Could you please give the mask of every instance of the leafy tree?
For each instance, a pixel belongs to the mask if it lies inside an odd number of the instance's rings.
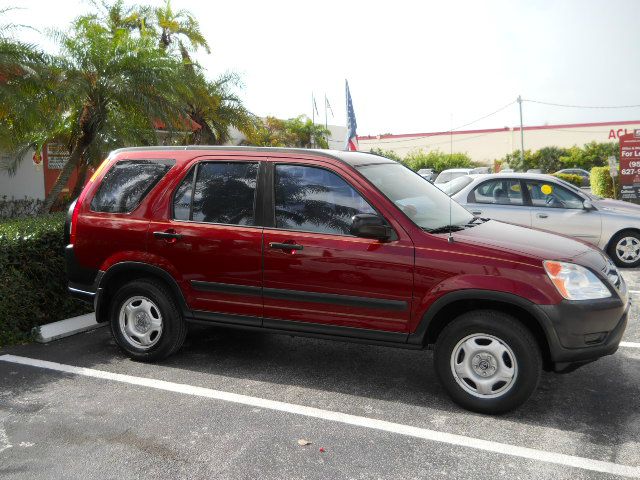
[[[452,153],[454,154],[445,153],[439,150],[432,150],[426,153],[421,150],[416,150],[411,152],[404,158],[404,162],[407,166],[415,171],[424,168],[431,168],[435,171],[439,172],[446,169],[453,168],[470,168],[477,165],[470,158],[466,153]]]
[[[76,19],[69,33],[57,33],[55,37],[61,46],[61,55],[52,61],[51,70],[55,76],[56,86],[54,96],[57,102],[56,114],[60,118],[70,120],[71,137],[70,156],[43,205],[43,211],[48,212],[72,173],[83,157],[91,152],[100,151],[100,144],[109,145],[116,138],[119,144],[144,144],[155,140],[154,121],[160,120],[172,129],[179,124],[181,85],[184,71],[177,61],[158,49],[154,38],[145,34],[135,34],[125,27],[114,30],[94,16],[87,16]],[[63,129],[57,131],[33,131],[32,138],[37,141],[54,139]]]
[[[619,142],[606,143],[590,142],[581,148],[576,146],[570,148],[565,156],[561,157],[563,168],[580,168],[590,170],[594,167],[598,167],[607,165],[607,160],[609,156],[613,156],[619,161]]]
[[[244,106],[241,100],[232,90],[241,85],[239,77],[232,73],[224,74],[214,81],[207,80],[200,68],[192,59],[189,53],[201,48],[210,54],[210,48],[200,29],[198,21],[186,10],[173,10],[169,0],[163,6],[155,9],[155,24],[151,27],[159,37],[159,47],[171,55],[180,54],[186,73],[185,79],[188,87],[184,93],[185,108],[189,119],[201,127],[194,131],[185,139],[186,143],[217,145],[227,143],[230,138],[230,128],[234,127],[246,134],[254,128],[255,119]]]
[[[516,150],[506,155],[501,159],[501,163],[502,167],[507,168],[505,167],[511,168],[515,171],[525,171],[531,168],[539,168],[531,165],[534,165],[532,154],[530,150],[524,150],[524,163],[521,158],[521,154],[520,150]]]
[[[248,145],[280,147],[312,148],[312,144],[318,148],[328,148],[328,143],[327,138],[331,132],[322,125],[314,124],[311,119],[301,114],[300,116],[286,120],[278,119],[274,117],[267,117],[263,120],[258,119],[256,128],[248,134],[244,143]]]
[[[565,167],[561,159],[568,153],[567,149],[551,146],[549,147],[545,147],[535,152],[531,157],[533,166],[527,168],[539,168],[545,173],[553,173]]]

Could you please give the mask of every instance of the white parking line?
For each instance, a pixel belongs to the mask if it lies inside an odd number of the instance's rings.
[[[452,445],[486,451],[598,472],[635,478],[640,478],[640,467],[631,466],[507,444],[396,423],[310,407],[211,389],[153,379],[115,373],[12,355],[1,355],[0,361],[8,362],[90,377],[108,380],[178,393],[207,398],[300,415],[409,436]]]
[[[634,348],[640,348],[640,343],[632,342],[627,342],[623,341],[619,343],[621,347]]]

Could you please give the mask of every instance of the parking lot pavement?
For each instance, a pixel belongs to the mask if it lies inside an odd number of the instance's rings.
[[[34,344],[3,349],[0,353],[25,357],[33,366],[0,360],[0,473],[7,478],[353,478],[441,478],[598,479],[640,475],[640,353],[639,306],[634,303],[624,340],[631,346],[567,375],[544,374],[538,390],[524,408],[496,418],[469,413],[452,404],[438,384],[431,363],[431,353],[250,332],[197,328],[191,330],[184,348],[175,356],[154,365],[132,362],[122,355],[104,328],[44,345]],[[624,274],[635,297],[640,304],[640,271],[628,271]],[[297,445],[299,438],[313,442],[308,446]],[[38,365],[38,359],[61,364]]]

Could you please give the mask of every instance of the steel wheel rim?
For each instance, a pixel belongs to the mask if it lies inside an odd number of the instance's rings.
[[[465,337],[457,343],[452,352],[450,364],[453,377],[463,390],[472,395],[479,398],[495,398],[503,395],[512,389],[518,377],[518,366],[516,358],[511,348],[502,340],[492,335],[477,333]]]
[[[160,310],[155,303],[148,298],[143,296],[134,296],[126,300],[122,305],[119,315],[119,323],[120,331],[127,342],[132,346],[138,349],[147,350],[157,344],[161,337],[163,329],[163,322]]]
[[[632,236],[631,236],[621,238],[616,245],[615,251],[617,256],[619,260],[625,263],[633,263],[640,259],[640,242],[637,238]]]

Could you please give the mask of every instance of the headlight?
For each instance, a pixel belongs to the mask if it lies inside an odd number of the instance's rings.
[[[607,287],[588,269],[578,265],[569,263],[546,260],[543,264],[547,274],[559,292],[565,299],[572,300],[583,300],[605,298],[610,297],[611,293]]]

